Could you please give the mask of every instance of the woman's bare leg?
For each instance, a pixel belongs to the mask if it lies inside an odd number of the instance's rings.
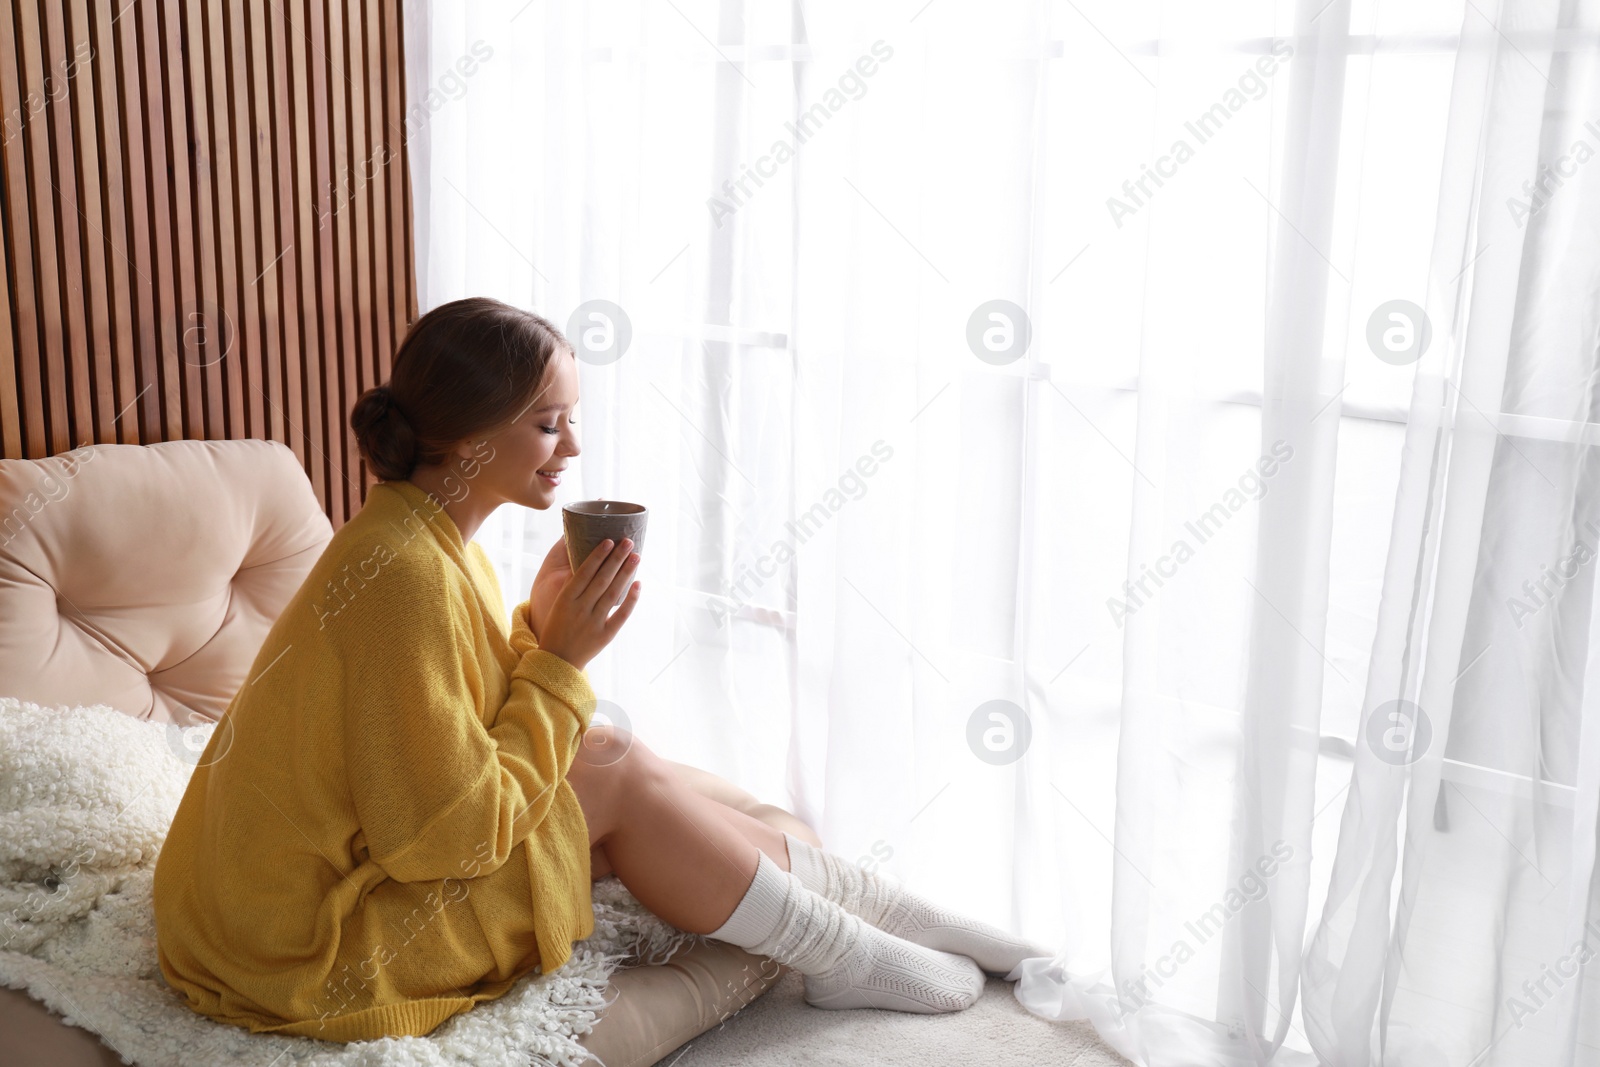
[[[770,805],[759,805],[754,815],[729,807],[726,803],[713,800],[716,814],[785,869],[789,869],[787,846],[782,834],[788,832],[820,848],[820,840],[810,826],[783,809]],[[603,846],[596,845],[591,848],[591,878],[595,881],[614,873]]]
[[[605,864],[647,909],[677,928],[704,935],[724,924],[753,882],[759,851],[765,851],[787,871],[787,848],[781,831],[702,795],[636,738],[611,726],[590,729],[566,777],[577,796],[589,826],[592,859],[603,852]]]
[[[671,760],[664,760],[672,768],[697,792],[719,802],[736,813],[749,815],[759,822],[791,834],[818,848],[822,847],[820,838],[810,826],[789,812],[774,805],[762,803],[753,795],[716,775],[694,766]],[[765,839],[751,838],[760,846]],[[735,826],[745,826],[741,820],[735,820]]]

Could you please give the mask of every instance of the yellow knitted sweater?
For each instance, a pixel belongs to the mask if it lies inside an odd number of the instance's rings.
[[[428,1033],[449,1017],[502,994],[535,966],[548,974],[569,959],[572,943],[594,933],[588,829],[576,796],[565,778],[596,704],[585,673],[537,646],[520,603],[509,631],[497,581],[481,545],[469,543],[429,494],[406,480],[374,484],[364,507],[339,530],[278,619],[193,772],[156,866],[153,897],[162,975],[201,1014],[248,1028],[343,1041]]]

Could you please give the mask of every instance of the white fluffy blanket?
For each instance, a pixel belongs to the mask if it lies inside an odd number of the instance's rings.
[[[594,884],[595,933],[575,946],[570,961],[550,975],[527,975],[503,996],[452,1018],[429,1035],[342,1044],[301,1037],[257,1034],[198,1015],[162,979],[155,949],[152,894],[154,864],[198,754],[213,728],[150,724],[105,706],[45,708],[0,697],[0,937],[0,983],[42,1001],[71,1024],[93,1031],[127,1061],[141,1065],[372,1065],[577,1065],[591,1058],[577,1041],[592,1028],[612,972],[624,964],[659,962],[697,939],[664,923],[643,908],[613,875]]]

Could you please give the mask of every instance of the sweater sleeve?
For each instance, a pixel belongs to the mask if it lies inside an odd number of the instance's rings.
[[[538,648],[519,606],[510,640],[518,657],[504,705],[481,717],[482,688],[466,606],[440,574],[436,595],[399,598],[363,628],[357,663],[370,669],[347,673],[347,770],[356,810],[371,858],[401,882],[482,876],[503,865],[515,847],[536,830],[555,800],[555,788],[566,775],[596,706],[595,696],[584,674],[560,657]]]

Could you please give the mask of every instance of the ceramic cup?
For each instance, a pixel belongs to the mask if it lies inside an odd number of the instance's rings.
[[[641,554],[648,513],[645,505],[604,499],[569,503],[563,507],[564,536],[570,565],[575,572],[600,543],[609,537],[616,544],[626,537],[633,541],[633,551]]]

